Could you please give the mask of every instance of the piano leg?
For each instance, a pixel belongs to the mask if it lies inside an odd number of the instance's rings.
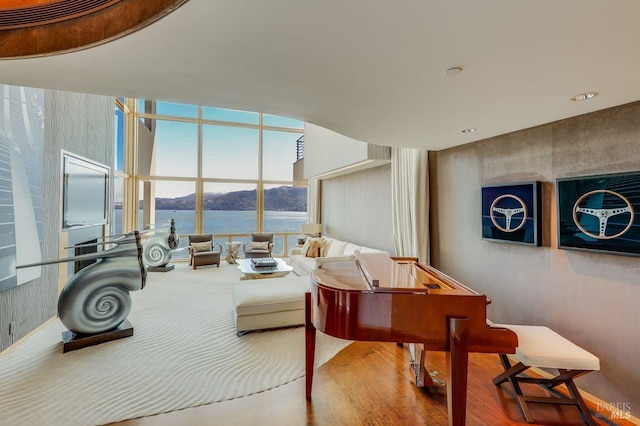
[[[311,400],[311,395],[313,376],[315,352],[316,333],[316,329],[312,322],[311,299],[311,293],[307,292],[305,295],[305,371],[306,399]]]
[[[447,366],[449,382],[447,389],[448,413],[450,426],[464,426],[466,421],[466,407],[467,385],[468,361],[468,342],[469,328],[470,320],[462,318],[449,318],[449,350],[447,353]]]

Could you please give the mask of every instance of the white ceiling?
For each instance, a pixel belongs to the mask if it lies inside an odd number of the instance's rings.
[[[177,10],[148,27],[123,38],[87,50],[43,58],[0,61],[0,83],[127,97],[136,97],[250,110],[289,116],[319,125],[360,140],[378,144],[418,147],[437,150],[581,114],[640,100],[640,2],[636,0],[395,0],[241,0],[190,0]],[[587,90],[601,93],[589,101],[570,102],[571,97]],[[463,67],[460,74],[446,78],[444,70],[456,66]],[[464,128],[477,128],[473,134],[462,134]]]

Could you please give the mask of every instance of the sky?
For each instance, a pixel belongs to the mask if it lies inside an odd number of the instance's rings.
[[[202,176],[206,178],[239,179],[258,180],[258,163],[259,129],[204,124],[202,129],[203,159]],[[197,177],[197,154],[198,124],[194,123],[163,120],[158,120],[156,130],[156,176]],[[264,125],[300,129],[300,132],[286,132],[266,129],[263,134],[263,180],[291,181],[293,177],[293,164],[296,160],[296,141],[303,133],[303,122],[293,119],[264,114]],[[258,125],[259,121],[259,113],[203,107],[203,118],[206,119]],[[172,198],[189,194],[195,192],[195,182],[161,182],[156,185],[156,196]],[[196,118],[198,113],[198,106],[158,102],[156,114]],[[255,189],[255,184],[206,183],[204,192],[224,192],[249,189]]]

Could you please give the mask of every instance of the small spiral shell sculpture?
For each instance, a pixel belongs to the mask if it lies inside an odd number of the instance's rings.
[[[163,226],[154,232],[143,244],[143,261],[146,266],[151,267],[157,267],[167,265],[171,259],[171,251],[173,248],[177,248],[179,240],[175,232],[175,223],[172,218],[171,222]]]
[[[171,252],[166,244],[166,240],[157,236],[155,236],[148,239],[143,246],[143,261],[145,265],[149,267],[160,266],[168,264],[171,258]]]
[[[101,260],[84,268],[70,278],[63,289],[58,300],[58,314],[61,321],[66,328],[73,332],[81,334],[95,334],[112,330],[119,326],[127,317],[131,309],[130,291],[140,290],[145,286],[146,271],[142,262],[139,232],[135,231],[130,234],[126,234],[122,239],[111,241],[116,246],[100,252],[95,256]]]

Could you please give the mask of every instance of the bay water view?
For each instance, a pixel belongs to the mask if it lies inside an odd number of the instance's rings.
[[[204,233],[214,233],[215,242],[221,244],[223,248],[223,255],[227,254],[225,243],[230,240],[225,236],[218,236],[218,234],[249,234],[257,231],[256,211],[214,210],[204,210]],[[296,211],[265,211],[263,231],[269,233],[295,233],[288,237],[288,249],[296,246],[302,224],[307,223],[307,213]],[[174,218],[176,225],[176,232],[180,235],[195,234],[195,210],[159,210],[155,210],[155,222],[157,226],[164,225]],[[274,235],[274,255],[284,255],[284,236]],[[187,250],[178,250],[171,256],[175,258],[187,258]],[[233,237],[232,241],[246,242],[250,241],[250,235],[241,237]],[[180,247],[186,247],[188,243],[186,236],[180,238]],[[143,230],[141,209],[138,214],[140,219],[138,229]],[[121,214],[121,210],[116,210],[116,214]],[[116,229],[116,233],[122,232]]]

